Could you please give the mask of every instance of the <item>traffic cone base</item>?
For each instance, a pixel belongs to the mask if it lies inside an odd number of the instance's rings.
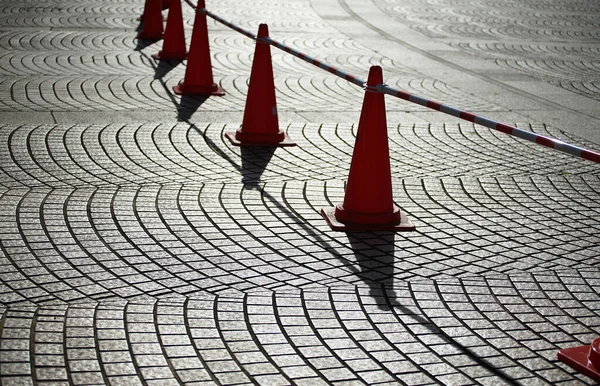
[[[153,59],[157,60],[158,61],[162,60],[169,61],[181,61],[187,59],[188,53],[189,52],[177,53],[166,53],[161,50],[157,53],[151,55]]]
[[[173,90],[176,95],[204,96],[224,96],[226,93],[220,86],[215,83],[211,85],[207,86],[203,85],[188,85],[183,82],[173,87]]]
[[[289,136],[285,132],[281,131],[274,134],[270,133],[264,134],[242,132],[241,128],[234,132],[226,132],[225,137],[235,146],[250,146],[273,147],[287,147],[296,146],[297,144],[291,140]]]
[[[369,72],[351,163],[343,202],[332,208],[325,208],[320,212],[333,230],[340,231],[412,231],[416,228],[394,203],[391,174],[384,94],[378,91],[376,86],[383,84],[383,74],[380,66],[372,66]]]
[[[600,382],[600,338],[597,338],[589,345],[563,349],[558,352],[557,357],[558,360],[568,365],[579,372],[588,376],[598,382]]]
[[[360,213],[351,213],[343,209],[340,204],[334,207],[322,208],[320,212],[332,230],[337,231],[349,232],[360,231],[414,231],[416,227],[405,214],[395,205],[392,214],[388,213],[383,214],[367,215]],[[361,222],[349,222],[345,220],[342,222],[339,216],[340,212],[345,214],[351,218],[357,215]],[[390,223],[382,223],[378,221],[389,220],[389,217],[398,217],[397,221]]]
[[[268,37],[268,26],[260,23],[258,31],[248,90],[242,123],[240,127],[236,132],[226,133],[226,136],[234,146],[268,146],[272,147],[295,146],[296,144],[279,129],[273,71],[271,58],[270,45],[263,40]]]

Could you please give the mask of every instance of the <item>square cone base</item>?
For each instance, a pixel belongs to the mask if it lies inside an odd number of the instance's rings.
[[[270,147],[288,147],[297,146],[297,144],[291,140],[289,136],[286,133],[283,140],[279,142],[257,142],[251,141],[243,142],[239,141],[236,137],[236,132],[226,132],[225,137],[230,141],[233,146],[237,146]]]
[[[182,82],[172,87],[173,91],[176,95],[201,96],[222,96],[226,95],[226,94],[223,88],[216,84],[209,86],[192,86],[186,85]]]
[[[585,346],[573,347],[560,350],[557,354],[557,359],[562,362],[568,365],[577,371],[591,378],[600,383],[600,368],[598,368],[587,359],[592,345],[587,345]]]
[[[414,231],[416,228],[414,224],[408,218],[405,213],[401,212],[400,224],[386,224],[382,225],[368,224],[360,224],[342,223],[337,220],[335,216],[335,207],[329,207],[327,208],[322,208],[321,213],[332,230],[337,231],[349,232],[358,231],[391,231],[395,232],[406,231]]]
[[[151,55],[154,60],[159,61],[181,61],[186,60],[188,56],[188,52],[183,53],[179,54],[164,54],[163,51],[158,51],[160,52]]]

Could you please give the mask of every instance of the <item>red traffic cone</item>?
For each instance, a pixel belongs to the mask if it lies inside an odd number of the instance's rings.
[[[376,90],[375,86],[383,83],[382,70],[380,66],[372,66],[369,74],[353,153],[344,200],[343,204],[330,208],[323,208],[321,212],[332,229],[342,231],[380,230],[399,231],[415,230],[415,227],[393,202],[385,105],[384,95]]]
[[[157,60],[182,60],[186,59],[188,54],[186,48],[184,29],[181,5],[181,0],[173,0],[170,4],[166,29],[165,30],[162,50],[151,56]],[[164,0],[162,0],[164,6]]]
[[[600,338],[597,338],[589,345],[570,348],[560,350],[557,355],[557,359],[565,363],[581,373],[586,375],[598,382],[600,382]]]
[[[236,146],[296,146],[284,132],[279,130],[277,112],[270,44],[262,40],[268,37],[268,25],[260,24],[258,32],[247,97],[242,125],[236,132],[228,132],[224,135]]]
[[[198,10],[205,8],[205,4],[204,0],[199,0],[197,7],[188,57],[184,80],[173,88],[174,93],[178,95],[215,95],[220,96],[225,95],[224,90],[217,85],[213,80],[206,16]]]
[[[161,0],[146,0],[144,10],[142,31],[137,35],[137,39],[152,40],[160,40],[163,36],[163,20],[161,10]]]
[[[169,9],[172,4],[172,0],[162,0],[162,10],[164,10]]]

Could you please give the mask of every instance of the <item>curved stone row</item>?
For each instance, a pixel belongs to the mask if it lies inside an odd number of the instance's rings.
[[[111,299],[161,298],[165,296],[261,290],[291,290],[334,287],[363,282],[369,286],[393,287],[407,281],[434,280],[533,273],[558,272],[563,277],[599,273],[593,257],[600,252],[596,239],[600,228],[596,220],[600,214],[600,179],[588,175],[584,177],[537,177],[410,179],[395,181],[395,199],[417,225],[417,232],[407,237],[390,234],[342,234],[331,232],[319,213],[320,208],[343,202],[344,186],[343,181],[269,183],[176,185],[164,186],[149,183],[142,187],[36,188],[4,189],[0,192],[1,228],[0,249],[3,263],[0,278],[4,284],[3,304],[39,304]]]
[[[513,3],[444,1],[434,6],[428,1],[414,0],[400,4],[397,0],[377,1],[378,6],[391,16],[428,36],[438,39],[443,38],[451,45],[482,59],[492,59],[501,67],[512,69],[589,98],[598,99],[597,86],[600,68],[595,44],[598,40],[600,10],[593,1],[570,2],[564,1],[542,3],[531,1],[515,7]]]
[[[378,6],[397,19],[409,22],[412,27],[433,36],[472,37],[488,36],[492,38],[515,38],[544,39],[551,38],[567,41],[592,42],[598,38],[598,29],[600,25],[595,16],[600,10],[593,10],[593,2],[586,1],[581,9],[568,11],[564,9],[543,11],[546,5],[526,3],[519,7],[514,7],[509,3],[486,2],[484,5],[473,2],[451,2],[445,1],[437,6],[432,6],[429,1],[417,0],[412,0],[408,2],[401,2],[397,0],[378,1]]]
[[[330,180],[343,179],[347,177],[355,139],[356,125],[343,125],[291,124],[284,129],[299,146],[279,149],[248,149],[233,147],[224,137],[224,133],[237,130],[240,124],[217,125],[163,124],[158,123],[139,125],[82,125],[0,126],[2,149],[0,156],[1,187],[38,187],[59,188],[95,186],[194,184],[205,182],[235,182]],[[400,124],[388,128],[392,173],[395,178],[426,178],[452,176],[499,176],[580,174],[598,175],[598,169],[594,164],[470,124]],[[543,126],[530,126],[535,131],[560,137],[570,141],[576,140],[557,131],[549,131]],[[532,170],[531,165],[539,161],[541,156],[545,161],[545,167]]]
[[[5,382],[68,382],[76,384],[107,384],[113,382],[156,384],[179,384],[204,381],[214,385],[238,383],[318,385],[339,382],[372,384],[385,381],[398,384],[526,383],[534,379],[539,383],[587,381],[564,365],[553,360],[554,352],[561,347],[593,338],[599,325],[595,308],[586,298],[587,294],[598,296],[585,276],[564,277],[546,273],[508,278],[471,279],[432,283],[410,283],[390,288],[345,287],[294,292],[261,292],[169,298],[158,300],[122,301],[3,309],[1,343],[4,350],[0,362]],[[569,294],[569,289],[576,289],[575,296],[554,301],[553,293]],[[545,324],[544,335],[537,334],[539,324]],[[570,315],[571,309],[577,313],[576,319]]]

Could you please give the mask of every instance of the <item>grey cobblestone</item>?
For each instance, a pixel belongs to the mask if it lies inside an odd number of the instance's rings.
[[[222,134],[238,128],[246,99],[254,42],[209,20],[211,53],[215,79],[228,93],[222,98],[176,97],[170,88],[184,78],[186,62],[156,62],[149,57],[163,45],[133,39],[144,1],[0,1],[0,118],[12,116],[0,125],[0,380],[3,385],[73,384],[78,385],[271,385],[590,384],[591,380],[554,359],[559,349],[588,343],[600,334],[598,258],[600,254],[600,168],[595,164],[447,117],[428,119],[425,108],[390,98],[386,99],[394,199],[418,226],[413,233],[360,232],[345,234],[331,232],[319,213],[320,208],[342,202],[364,91],[273,48],[272,53],[278,102],[281,126],[299,146],[279,149],[233,148]],[[548,108],[523,102],[523,97],[558,95],[557,111],[597,120],[597,15],[600,10],[592,2],[528,1],[518,4],[442,0],[433,5],[419,0],[254,2],[227,0],[206,5],[222,17],[254,32],[259,23],[267,21],[273,38],[363,78],[370,65],[384,66],[386,84],[487,115]],[[523,113],[517,126],[592,149],[599,144],[551,117],[544,123]],[[491,82],[504,75],[503,97],[491,86],[481,93],[472,92],[472,70]],[[12,124],[17,114],[54,118],[41,124]],[[185,31],[189,43],[194,12],[183,3]],[[400,38],[402,53],[390,52],[385,43]],[[364,32],[381,11],[389,18]],[[78,121],[81,113],[96,114],[93,124]],[[454,67],[466,70],[458,81],[451,74]],[[173,116],[158,123],[156,112]]]

